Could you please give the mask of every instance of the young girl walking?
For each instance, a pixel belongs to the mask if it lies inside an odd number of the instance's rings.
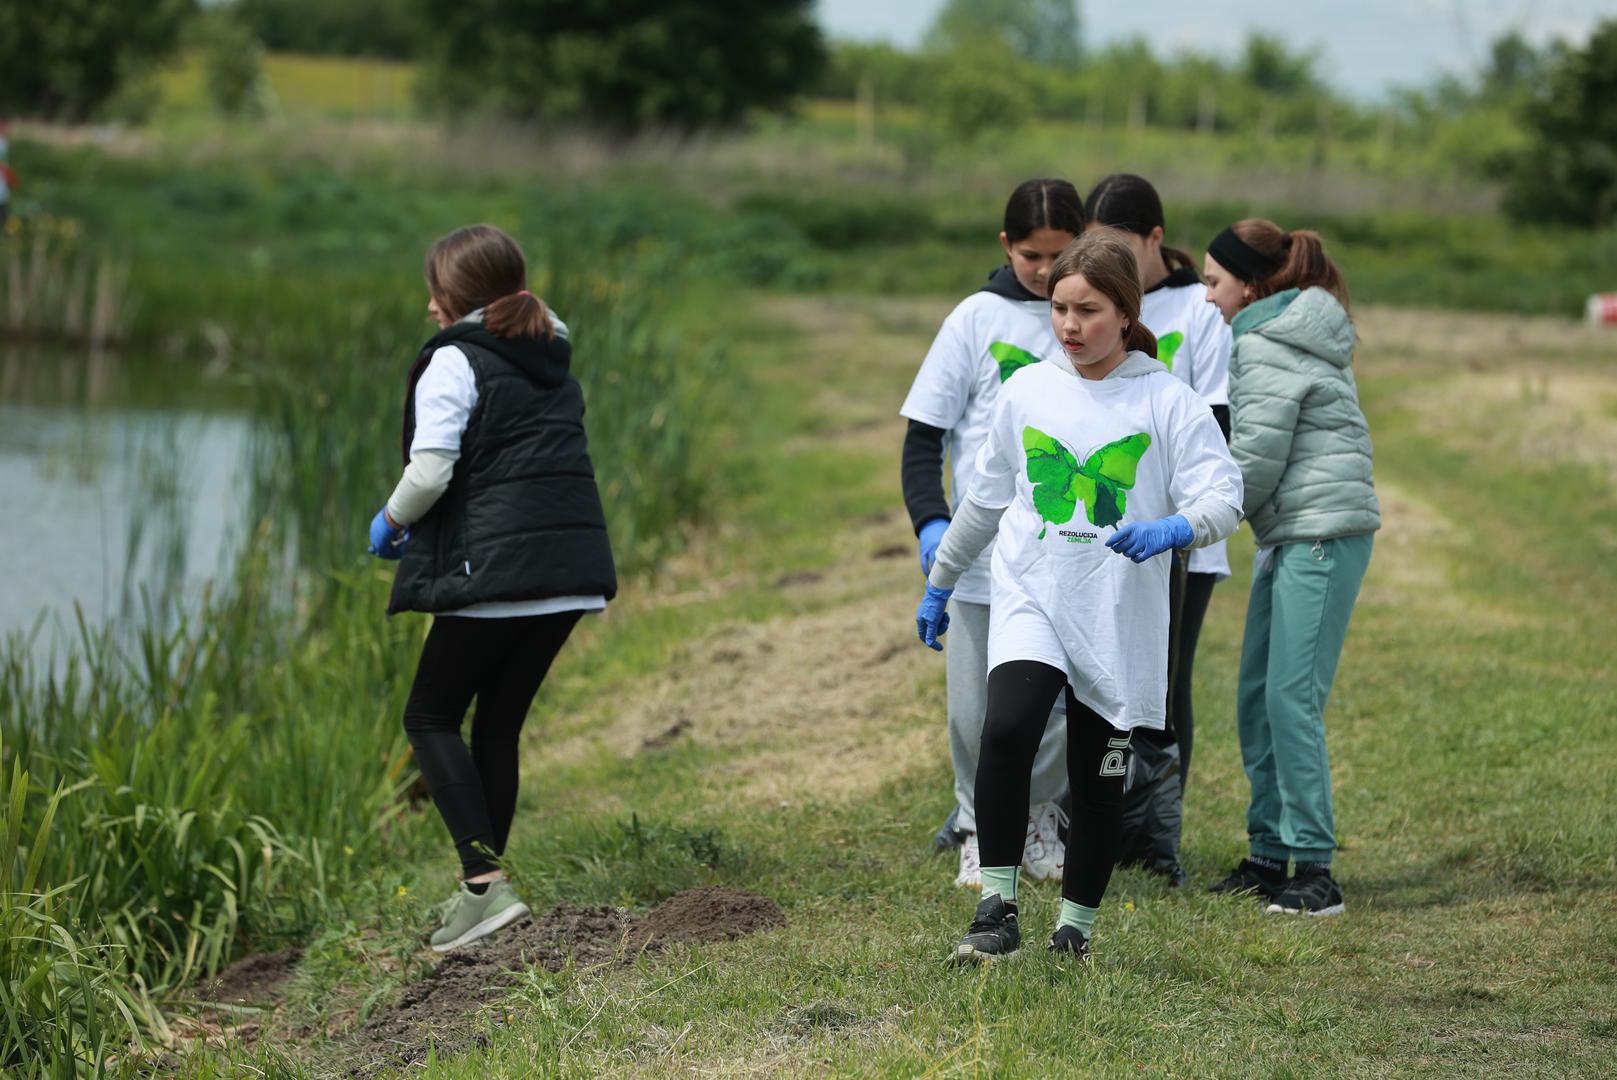
[[[1157,359],[1194,390],[1213,411],[1227,442],[1229,437],[1228,374],[1231,333],[1217,311],[1206,303],[1206,289],[1189,254],[1164,245],[1165,219],[1161,198],[1148,180],[1133,174],[1114,174],[1098,182],[1085,199],[1089,228],[1112,228],[1129,244],[1136,258],[1142,287],[1141,318],[1157,337]],[[1180,885],[1186,876],[1178,861],[1183,787],[1188,779],[1194,740],[1193,667],[1199,636],[1215,583],[1230,575],[1226,542],[1222,540],[1176,557],[1171,593],[1168,727],[1161,732],[1143,731],[1133,741],[1133,759],[1125,799],[1125,834],[1120,863],[1138,863]]]
[[[1070,181],[1034,178],[1019,185],[1008,200],[999,241],[1007,259],[979,291],[960,303],[946,319],[921,366],[900,413],[910,421],[903,449],[902,477],[906,507],[919,540],[922,574],[928,573],[952,512],[942,480],[945,456],[952,458],[955,504],[964,496],[1000,386],[1023,368],[1060,352],[1050,324],[1046,278],[1054,259],[1085,228],[1081,197]],[[965,570],[954,589],[953,609],[956,631],[947,650],[947,713],[956,805],[935,839],[935,847],[960,846],[956,885],[977,889],[981,884],[974,791],[986,704],[990,587],[987,555]],[[1064,854],[1060,832],[1065,823],[1056,804],[1066,783],[1062,764],[1064,716],[1057,710],[1034,761],[1020,862],[1039,880],[1059,874]]]
[[[1230,535],[1240,519],[1241,479],[1213,415],[1199,396],[1155,359],[1156,339],[1141,321],[1139,273],[1130,246],[1109,232],[1083,235],[1059,256],[1048,274],[1051,319],[1062,353],[1027,369],[1001,389],[970,487],[941,542],[916,619],[922,641],[932,646],[949,625],[944,609],[963,572],[994,541],[987,709],[975,795],[982,856],[983,898],[953,957],[960,963],[997,961],[1018,949],[1017,858],[1032,763],[1054,701],[1064,696],[1067,711],[1066,762],[1073,803],[1060,911],[1049,949],[1087,959],[1094,920],[1117,858],[1127,756],[1134,728],[1161,729],[1165,719],[1169,565],[1164,552],[1209,544]]]
[[[1228,227],[1211,242],[1205,261],[1209,300],[1232,325],[1234,348],[1231,364],[1232,452],[1245,482],[1244,508],[1258,545],[1240,665],[1237,711],[1238,733],[1252,794],[1247,817],[1250,853],[1212,892],[1254,892],[1268,901],[1267,911],[1331,916],[1345,911],[1343,893],[1330,872],[1336,837],[1323,713],[1381,515],[1372,477],[1372,447],[1351,367],[1356,335],[1348,313],[1346,284],[1314,231],[1285,232],[1269,220],[1247,219]]]
[[[429,312],[442,329],[421,350],[408,375],[403,424],[404,475],[370,526],[371,552],[400,562],[387,612],[418,611],[434,614],[403,716],[416,761],[459,855],[462,878],[430,945],[442,953],[485,936],[529,912],[499,869],[518,800],[518,735],[537,690],[581,615],[603,610],[616,591],[616,574],[585,436],[582,388],[569,372],[571,352],[567,329],[527,287],[527,263],[517,243],[492,225],[461,228],[434,243],[424,260]],[[470,748],[461,736],[462,719],[475,697]]]

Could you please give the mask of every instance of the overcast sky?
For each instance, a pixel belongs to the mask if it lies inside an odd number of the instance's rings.
[[[1316,0],[1079,0],[1085,43],[1091,45],[1139,36],[1148,39],[1161,57],[1188,49],[1231,55],[1252,29],[1278,34],[1298,48],[1318,48],[1322,54],[1321,73],[1337,88],[1365,98],[1377,97],[1393,85],[1425,84],[1444,71],[1463,73],[1473,70],[1493,38],[1515,27],[1536,43],[1558,36],[1582,43],[1596,21],[1617,17],[1617,0],[1359,0],[1349,3],[1329,3]],[[822,22],[831,37],[858,40],[884,40],[903,46],[917,45],[943,0],[818,0]]]

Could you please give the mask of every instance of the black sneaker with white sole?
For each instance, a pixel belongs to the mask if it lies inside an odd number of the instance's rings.
[[[1013,955],[1020,945],[1020,934],[1016,906],[1006,903],[997,892],[982,900],[978,905],[967,933],[956,946],[952,959],[955,964],[981,964],[1001,961]]]
[[[1286,889],[1265,909],[1270,913],[1300,914],[1314,916],[1332,916],[1346,913],[1342,889],[1334,880],[1327,869],[1313,869],[1294,876]]]
[[[1081,963],[1086,963],[1090,960],[1091,952],[1089,940],[1075,927],[1067,926],[1059,926],[1052,935],[1047,950],[1061,959],[1074,960]]]
[[[1244,859],[1226,877],[1209,887],[1209,892],[1223,894],[1251,894],[1275,902],[1286,889],[1289,884],[1284,869],[1271,869],[1257,864],[1248,859]]]

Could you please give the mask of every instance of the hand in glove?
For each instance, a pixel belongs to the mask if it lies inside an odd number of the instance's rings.
[[[936,651],[942,651],[943,647],[938,639],[948,630],[949,618],[945,609],[953,589],[940,589],[929,583],[916,614],[917,637],[925,644]]]
[[[1127,524],[1118,529],[1106,542],[1107,547],[1140,563],[1165,551],[1189,546],[1194,540],[1194,531],[1188,520],[1181,515],[1176,514],[1162,519]]]
[[[918,534],[922,575],[930,574],[939,545],[949,525],[948,518],[934,518],[923,524]]]
[[[370,525],[369,531],[370,545],[367,552],[383,559],[396,560],[401,558],[410,534],[408,528],[394,524],[388,517],[385,508],[377,512]]]

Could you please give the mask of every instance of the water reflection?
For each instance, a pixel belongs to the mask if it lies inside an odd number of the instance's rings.
[[[108,355],[8,350],[0,354],[0,543],[5,562],[0,591],[0,637],[29,630],[44,621],[34,652],[42,656],[55,636],[74,632],[76,602],[91,626],[142,616],[146,607],[169,614],[198,597],[204,584],[226,567],[244,535],[246,484],[252,428],[238,391],[202,382],[192,365],[132,361]]]

